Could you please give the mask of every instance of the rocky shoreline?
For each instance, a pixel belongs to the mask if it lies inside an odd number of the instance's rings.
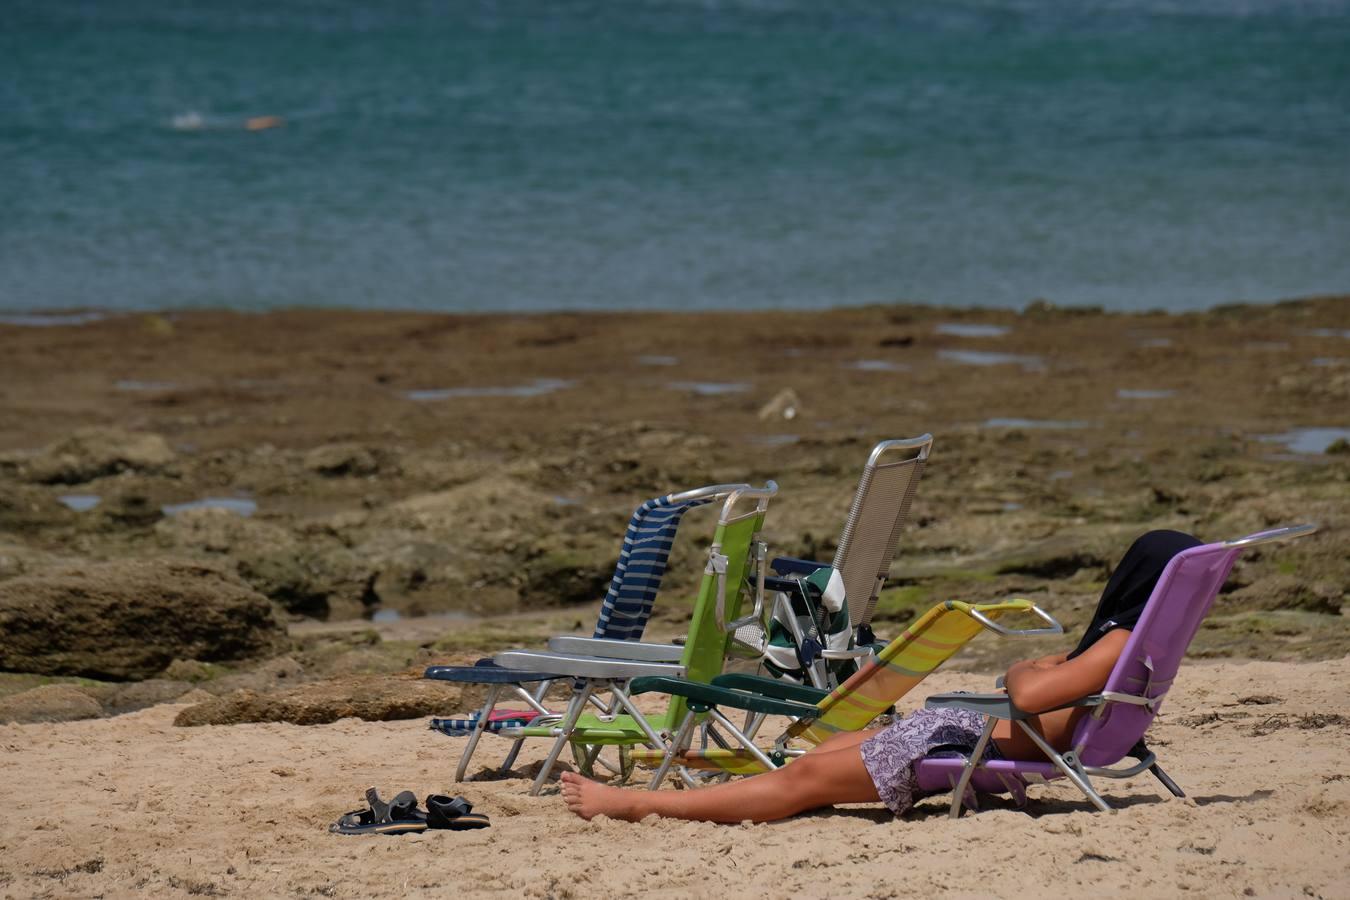
[[[107,317],[54,327],[0,327],[7,374],[0,391],[0,721],[42,721],[114,714],[172,700],[199,699],[179,723],[399,718],[457,709],[474,697],[424,691],[417,669],[590,626],[628,514],[644,498],[705,482],[778,480],[767,533],[773,553],[829,558],[866,450],[878,439],[933,432],[936,444],[881,609],[883,635],[936,600],[1031,596],[1073,627],[1085,619],[1111,566],[1134,534],[1151,527],[1179,527],[1213,540],[1288,522],[1318,521],[1323,531],[1301,543],[1244,557],[1194,649],[1203,656],[1273,659],[1339,658],[1350,649],[1346,523],[1350,484],[1350,298],[1336,297],[1179,315],[1123,315],[1035,306],[1021,313],[887,306],[810,313],[475,316],[320,311],[245,315],[213,312]],[[653,629],[658,636],[678,633],[711,525],[690,514]],[[987,641],[974,643],[961,666],[988,669],[1040,648]]]

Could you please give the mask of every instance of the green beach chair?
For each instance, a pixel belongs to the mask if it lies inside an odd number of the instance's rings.
[[[664,748],[678,725],[687,718],[688,707],[683,698],[673,697],[662,714],[642,715],[628,696],[627,683],[638,676],[661,676],[706,684],[721,673],[735,630],[763,617],[764,546],[759,539],[770,498],[777,492],[777,485],[770,480],[765,487],[733,491],[723,504],[684,645],[645,645],[640,642],[582,638],[552,643],[547,651],[514,650],[497,653],[493,662],[506,669],[545,671],[573,678],[577,686],[560,721],[545,724],[503,728],[497,734],[506,738],[551,737],[555,740],[529,792],[536,796],[549,779],[562,751],[571,743],[583,761],[605,746]],[[608,693],[612,698],[612,714],[585,712],[592,695]],[[747,616],[739,618],[743,595],[748,592],[754,597],[754,610]],[[560,652],[556,646],[585,647],[585,653]],[[673,648],[678,648],[679,660],[667,660]]]

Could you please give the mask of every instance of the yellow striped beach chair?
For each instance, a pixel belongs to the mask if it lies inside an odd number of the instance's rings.
[[[709,684],[697,684],[665,677],[636,678],[629,687],[632,694],[656,691],[684,697],[689,712],[666,749],[635,750],[633,760],[661,764],[649,787],[657,788],[673,765],[732,774],[754,774],[772,769],[807,751],[800,743],[814,746],[835,733],[865,728],[984,629],[1011,636],[1063,633],[1060,624],[1029,600],[1017,599],[988,604],[972,604],[949,600],[933,607],[835,689],[828,692],[753,675],[729,674],[717,677]],[[756,746],[754,733],[767,715],[784,715],[794,720],[770,748]],[[702,719],[741,746],[690,748],[695,723]],[[1011,614],[1035,615],[1041,624],[1027,629],[1007,628],[997,620]],[[729,707],[752,713],[751,722],[744,730],[735,725],[722,710]]]

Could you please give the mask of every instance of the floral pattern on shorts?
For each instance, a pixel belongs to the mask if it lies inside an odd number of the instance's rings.
[[[915,803],[916,781],[912,765],[935,748],[950,745],[974,748],[984,727],[985,716],[964,709],[918,709],[905,718],[897,720],[861,744],[862,759],[883,803],[898,817]],[[987,746],[985,758],[997,755],[992,739]]]

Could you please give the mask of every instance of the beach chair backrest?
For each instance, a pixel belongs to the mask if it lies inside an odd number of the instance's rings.
[[[925,434],[917,438],[883,441],[875,446],[862,473],[832,564],[844,581],[851,622],[854,627],[870,623],[882,585],[887,576],[921,474],[931,449],[932,436]]]
[[[1083,765],[1104,766],[1116,763],[1142,739],[1173,682],[1185,653],[1205,616],[1209,611],[1242,549],[1258,544],[1287,540],[1312,533],[1316,526],[1300,525],[1255,534],[1241,539],[1193,547],[1176,555],[1164,569],[1102,692],[1107,701],[1098,715],[1083,718],[1076,730],[1074,744]]]
[[[972,605],[958,601],[946,601],[933,607],[818,703],[821,713],[817,719],[797,723],[789,728],[789,734],[816,744],[839,731],[856,731],[866,726],[959,650],[986,626],[971,614]],[[975,610],[989,619],[996,619],[1008,612],[1029,612],[1034,606],[1027,600],[1012,600],[1000,603],[979,605]]]
[[[642,635],[662,581],[680,522],[687,510],[710,503],[730,490],[749,487],[749,485],[717,485],[654,498],[643,503],[633,513],[623,539],[615,571],[602,605],[593,637],[620,640],[638,640]]]
[[[697,596],[681,661],[688,680],[707,683],[721,673],[733,633],[718,625],[716,610],[720,577],[725,577],[725,621],[731,621],[739,615],[741,591],[752,549],[763,527],[769,500],[778,489],[771,480],[765,488],[747,488],[732,493],[724,503],[710,552],[726,557],[725,576],[706,570]],[[665,714],[664,727],[674,730],[687,714],[685,698],[673,697]]]

